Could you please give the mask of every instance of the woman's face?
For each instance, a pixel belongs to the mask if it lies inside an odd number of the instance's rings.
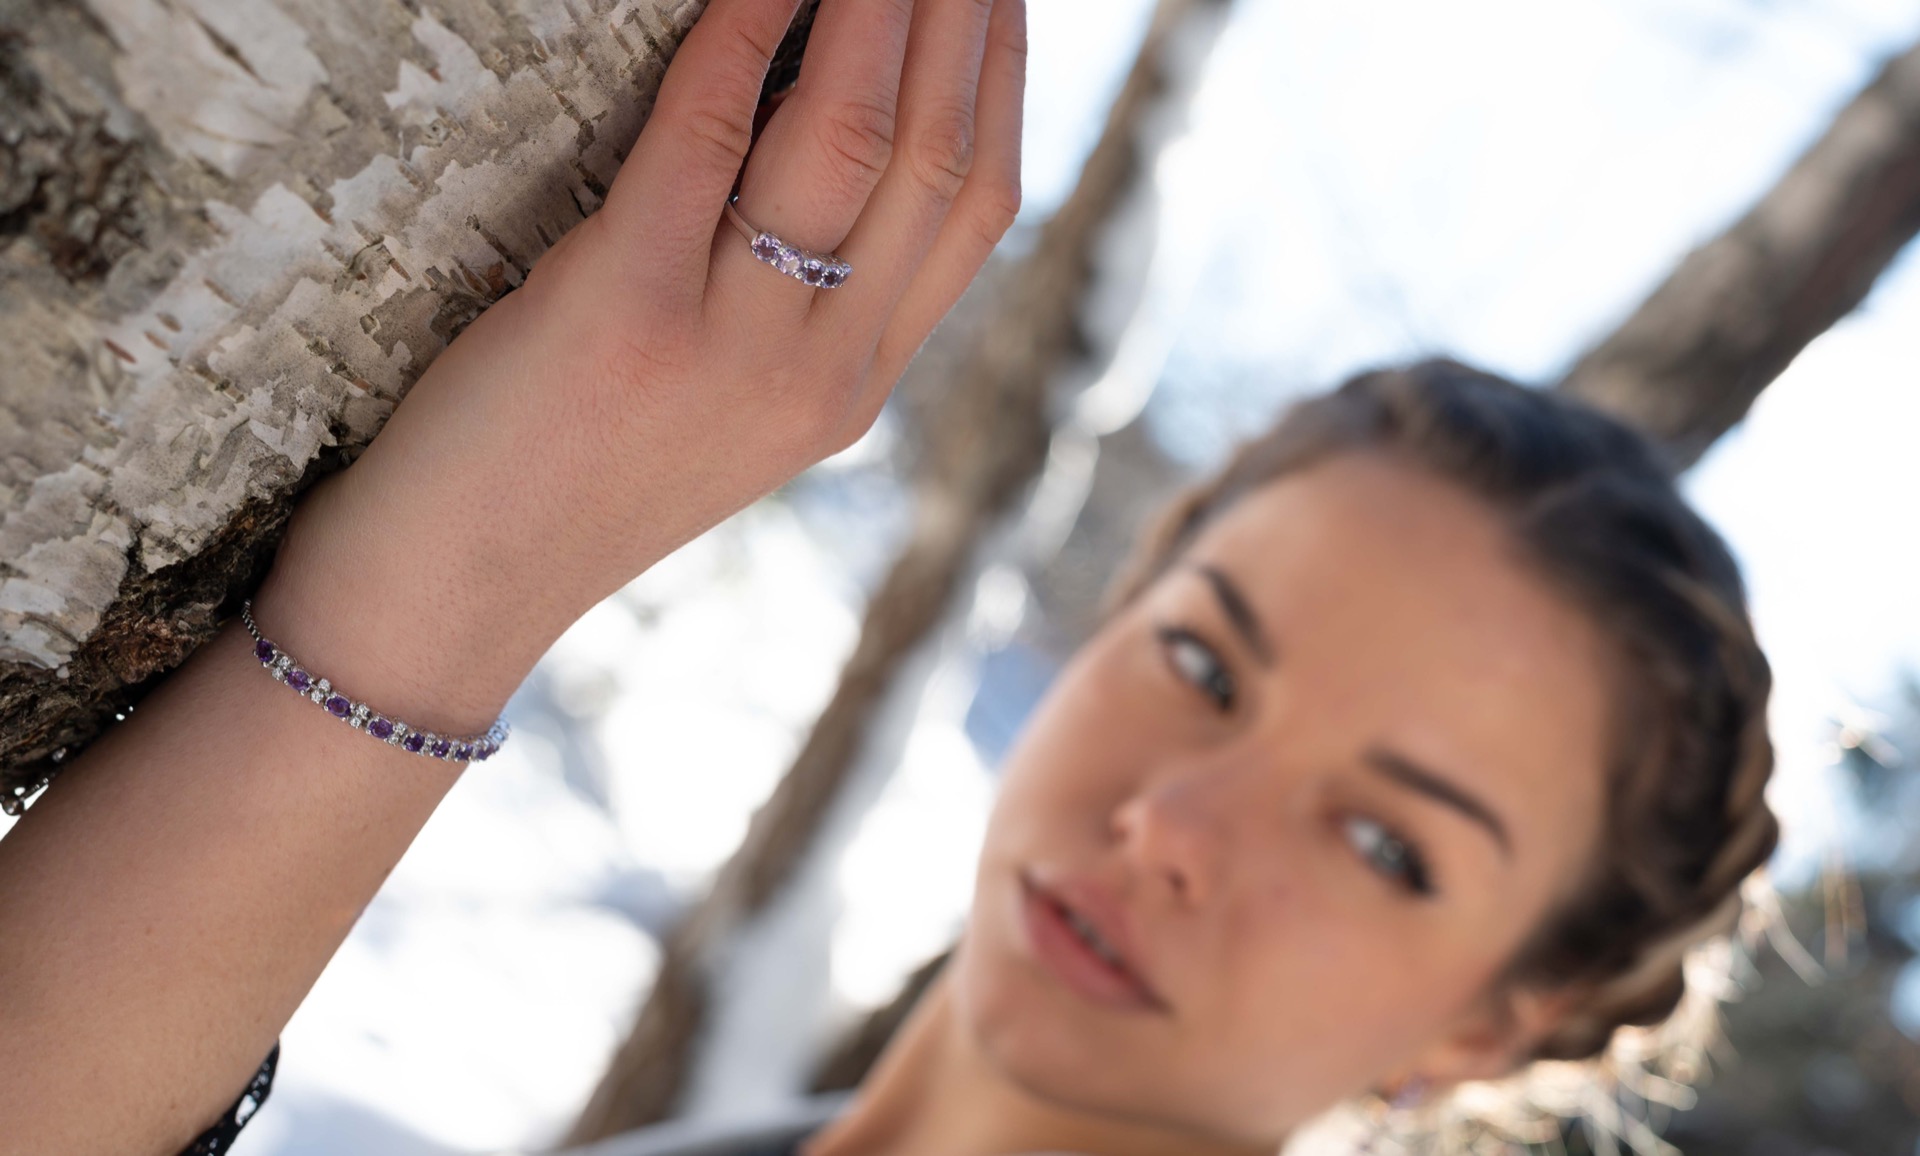
[[[1287,476],[1246,497],[1204,529],[1185,555],[1079,652],[1036,711],[1007,763],[953,984],[961,1018],[992,1065],[1023,1088],[1055,1104],[1238,1140],[1269,1142],[1343,1098],[1412,1073],[1443,1081],[1495,1074],[1513,1041],[1495,1011],[1496,974],[1597,851],[1608,705],[1605,647],[1595,625],[1517,559],[1510,536],[1476,497],[1417,469],[1373,454],[1343,454]]]

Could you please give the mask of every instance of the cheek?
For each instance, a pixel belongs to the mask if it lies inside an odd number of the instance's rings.
[[[1134,637],[1097,637],[1075,656],[1034,710],[1001,767],[1001,810],[1016,816],[1068,809],[1084,813],[1116,808],[1155,765],[1191,737],[1182,732],[1183,716],[1164,672],[1155,668],[1156,654]]]
[[[1355,902],[1352,888],[1308,886],[1261,914],[1250,910],[1224,931],[1212,959],[1218,994],[1205,1007],[1204,1042],[1186,1057],[1187,1078],[1216,1094],[1219,1114],[1246,1117],[1272,1108],[1275,1096],[1295,1123],[1378,1086],[1382,1079],[1417,1064],[1456,1031],[1504,963],[1504,928],[1463,920],[1458,913],[1418,912],[1396,900]]]
[[[1336,911],[1317,911],[1305,900],[1284,916],[1272,915],[1259,927],[1239,925],[1222,937],[1219,999],[1207,1009],[1216,1017],[1223,1065],[1280,1072],[1289,1080],[1314,1085],[1319,1103],[1363,1091],[1375,1078],[1405,1058],[1437,1025],[1436,1005],[1448,978],[1420,964],[1383,928]]]

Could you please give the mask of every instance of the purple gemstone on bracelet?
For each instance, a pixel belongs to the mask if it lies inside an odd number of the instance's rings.
[[[303,669],[293,668],[288,671],[285,677],[285,683],[298,691],[306,691],[310,684],[310,676]]]
[[[451,746],[450,740],[440,739],[435,742],[432,747],[431,752],[434,757],[445,757]]]
[[[403,739],[401,744],[407,751],[416,753],[420,752],[424,744],[424,735],[419,732],[411,732]]]
[[[394,730],[392,722],[383,717],[376,716],[368,724],[368,732],[377,738],[384,740],[390,738]]]
[[[348,715],[351,709],[351,702],[343,696],[336,694],[325,700],[325,706],[328,711],[337,717],[344,718]]]
[[[451,757],[457,761],[469,761],[472,756],[472,748],[467,744],[461,744],[454,747]]]
[[[254,649],[257,658],[263,664],[270,664],[274,658],[275,652],[273,645],[269,641],[261,640],[256,645]]]

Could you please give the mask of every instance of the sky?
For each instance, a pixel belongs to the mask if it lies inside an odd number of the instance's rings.
[[[1145,421],[1171,456],[1203,469],[1294,397],[1369,365],[1446,352],[1529,381],[1548,381],[1655,285],[1681,253],[1718,231],[1783,169],[1888,52],[1920,36],[1920,5],[1860,0],[1368,0],[1334,5],[1241,0],[1220,42],[1184,138],[1164,162],[1154,285],[1133,321],[1162,335]],[[508,708],[515,737],[452,792],[285,1031],[281,1075],[269,1105],[233,1149],[238,1156],[467,1152],[543,1143],[570,1119],[623,1032],[655,959],[653,930],[727,853],[798,743],[853,641],[876,550],[850,548],[789,502],[758,505],[640,578],[568,631]],[[1687,494],[1730,540],[1748,576],[1759,634],[1775,666],[1776,808],[1791,817],[1781,871],[1805,871],[1820,855],[1832,718],[1884,704],[1902,670],[1920,670],[1920,550],[1903,499],[1920,491],[1920,262],[1909,256],[1856,313],[1814,344],[1686,479]],[[963,909],[992,777],[962,730],[972,668],[962,655],[937,667],[899,764],[830,880],[836,926],[801,962],[821,971],[842,1011],[887,997],[904,971],[947,942]],[[1144,0],[1032,0],[1024,221],[1040,221],[1065,194],[1144,25]],[[781,1079],[781,1056],[701,1093],[706,1107],[751,1101]]]

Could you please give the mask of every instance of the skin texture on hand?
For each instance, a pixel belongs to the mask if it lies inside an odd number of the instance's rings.
[[[350,696],[417,727],[464,734],[483,730],[549,644],[581,613],[677,547],[866,431],[907,361],[984,262],[1017,208],[1024,41],[1024,0],[823,0],[798,85],[752,144],[760,81],[798,0],[714,0],[674,57],[651,118],[600,209],[539,260],[525,283],[474,322],[421,377],[366,454],[304,497],[254,607],[261,631]],[[75,759],[0,845],[0,1071],[0,1153],[176,1153],[231,1103],[358,916],[460,771],[360,735],[265,676],[236,621],[150,693],[137,710]],[[845,287],[816,291],[757,262],[722,213],[737,179],[748,219],[806,248],[837,252],[855,267]]]

